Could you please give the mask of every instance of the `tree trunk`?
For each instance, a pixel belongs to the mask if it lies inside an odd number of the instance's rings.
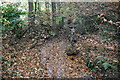
[[[50,21],[50,17],[49,12],[50,12],[49,7],[49,2],[45,2],[45,4],[47,15],[47,20]]]
[[[38,10],[37,19],[40,25],[42,23],[41,20],[40,15],[41,17],[41,2],[38,1],[40,0],[37,0],[38,4],[37,2],[38,8]]]
[[[38,3],[38,8],[39,14],[41,11],[41,6],[39,1]]]
[[[46,11],[49,11],[49,2],[45,2]]]
[[[36,15],[37,7],[37,0],[35,3],[35,13]]]
[[[33,10],[34,10],[33,4],[33,0],[28,0],[28,11],[29,9],[28,19],[29,25],[27,26],[33,26],[34,25],[34,21],[35,19]]]
[[[57,9],[59,14],[60,14],[61,2],[57,2]]]
[[[56,19],[55,15],[56,11],[56,3],[54,2],[52,2],[52,14],[53,12],[52,17],[52,25],[55,25],[56,23]]]

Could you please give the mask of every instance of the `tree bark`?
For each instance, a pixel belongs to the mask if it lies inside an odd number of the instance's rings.
[[[34,21],[35,19],[33,10],[34,10],[33,4],[33,0],[28,0],[28,11],[29,9],[28,19],[29,25],[28,26],[34,25]]]
[[[52,17],[52,25],[55,25],[56,23],[56,19],[55,15],[56,11],[56,3],[54,2],[52,2],[52,14],[53,12]]]

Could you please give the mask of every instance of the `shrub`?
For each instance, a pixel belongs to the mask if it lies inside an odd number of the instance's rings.
[[[20,10],[18,10],[18,5],[14,5],[10,3],[10,4],[5,5],[1,6],[0,7],[0,12],[2,16],[1,19],[3,28],[2,26],[3,33],[4,32],[5,32],[9,30],[13,32],[15,34],[16,34],[20,31],[24,24],[24,21],[20,19],[20,15],[24,14],[25,13]]]

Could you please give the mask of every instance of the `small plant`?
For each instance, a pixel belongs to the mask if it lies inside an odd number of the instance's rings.
[[[88,59],[87,62],[87,66],[93,70],[96,71],[96,70],[100,70],[101,71],[106,70],[111,68],[112,69],[117,69],[117,66],[115,66],[111,64],[108,62],[108,58],[103,56],[97,56],[97,59],[94,61],[90,61],[90,57],[86,58]]]

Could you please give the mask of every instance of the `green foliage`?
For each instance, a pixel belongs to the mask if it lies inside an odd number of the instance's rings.
[[[4,56],[0,56],[1,60],[4,62],[8,61]]]
[[[87,66],[93,70],[97,71],[95,70],[102,70],[100,71],[106,70],[111,68],[112,69],[117,69],[117,66],[115,66],[111,64],[108,62],[108,58],[103,56],[98,56],[96,57],[99,58],[94,61],[90,62],[90,57],[87,58]]]
[[[24,25],[24,21],[20,19],[20,15],[26,14],[25,13],[25,12],[20,11],[22,10],[18,10],[18,5],[8,4],[7,5],[1,6],[0,7],[1,14],[2,16],[2,26],[3,24],[2,30],[4,31],[8,31],[9,30],[13,31],[14,34],[17,34],[18,31],[22,29],[19,28],[22,28]]]
[[[58,23],[62,20],[62,16],[58,16],[57,18],[56,16],[56,24],[60,24]]]

